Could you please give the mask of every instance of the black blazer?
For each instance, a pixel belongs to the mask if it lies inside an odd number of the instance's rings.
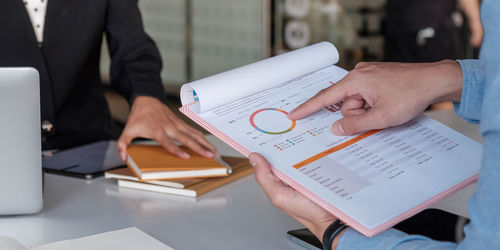
[[[101,82],[99,68],[101,45],[105,33],[112,61],[110,72],[111,85],[131,102],[139,95],[153,96],[164,102],[166,97],[160,78],[161,60],[158,50],[151,38],[145,33],[136,0],[49,0],[46,15],[43,46],[39,47],[28,15],[22,0],[0,0],[0,67],[29,66],[36,68],[40,72],[41,102],[41,113],[42,121],[48,121],[54,124],[54,129],[43,141],[43,148],[66,148],[100,140],[115,139],[119,136],[120,131],[113,122],[104,95],[104,87]]]

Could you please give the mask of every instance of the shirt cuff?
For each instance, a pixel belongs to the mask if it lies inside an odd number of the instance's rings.
[[[345,249],[390,249],[388,248],[383,248],[383,246],[387,246],[394,245],[395,241],[407,236],[405,233],[395,229],[390,229],[383,232],[376,236],[369,238],[359,233],[350,227],[349,229],[342,234],[339,240],[337,248],[338,250]],[[419,235],[415,237],[420,237]]]
[[[370,238],[364,236],[352,229],[349,229],[342,234],[338,244],[337,249],[386,249],[405,249],[403,250],[412,249],[456,249],[456,243],[450,242],[435,241],[420,235],[410,235],[395,229],[390,229]]]
[[[457,60],[461,67],[463,78],[463,83],[461,101],[453,103],[455,112],[464,119],[471,123],[479,123],[480,121],[484,88],[485,84],[485,73],[480,61],[478,60]]]

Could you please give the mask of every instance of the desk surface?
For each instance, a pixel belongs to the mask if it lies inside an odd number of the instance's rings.
[[[44,209],[40,214],[25,216],[0,216],[0,235],[13,237],[26,246],[35,246],[65,239],[76,238],[126,227],[135,226],[159,240],[176,249],[304,249],[287,238],[286,231],[302,227],[298,222],[272,206],[255,181],[253,176],[249,176],[201,196],[197,199],[129,189],[119,188],[114,181],[101,178],[90,181],[61,176],[45,174]],[[429,114],[451,127],[474,139],[480,139],[477,127],[466,124],[450,111],[440,111]],[[437,207],[460,214],[465,212],[465,204],[474,188],[451,197],[448,201],[442,201]],[[216,138],[210,137],[211,141],[215,143],[223,154],[235,156],[240,155],[220,142]]]

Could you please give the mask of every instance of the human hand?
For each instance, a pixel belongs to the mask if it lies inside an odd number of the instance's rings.
[[[469,20],[469,28],[471,33],[470,38],[470,42],[471,46],[475,48],[479,48],[481,45],[483,37],[483,29],[482,24],[480,19],[475,19],[477,20]]]
[[[187,159],[191,156],[182,150],[176,145],[175,141],[177,141],[193,150],[202,156],[207,157],[213,157],[216,152],[216,148],[208,142],[201,132],[191,127],[178,118],[174,114],[168,107],[158,100],[154,98],[145,96],[138,96],[135,99],[125,128],[117,143],[118,149],[122,158],[125,162],[127,156],[126,149],[133,139],[139,137],[153,139],[162,145],[165,149],[181,158]]]
[[[318,239],[322,240],[323,233],[326,229],[336,218],[325,210],[314,203],[291,188],[283,184],[271,171],[271,167],[268,161],[258,153],[252,153],[249,158],[251,163],[255,168],[255,177],[258,183],[269,198],[272,204],[283,211],[308,228]]]
[[[337,135],[350,135],[373,129],[380,129],[402,124],[412,119],[422,112],[431,104],[438,101],[459,101],[461,97],[462,81],[462,74],[460,66],[456,61],[446,60],[435,63],[420,63],[416,64],[402,63],[360,63],[346,76],[336,84],[324,89],[289,114],[289,119],[294,120],[301,119],[326,106],[344,101],[342,109],[343,118],[335,122],[332,126],[332,132]]]

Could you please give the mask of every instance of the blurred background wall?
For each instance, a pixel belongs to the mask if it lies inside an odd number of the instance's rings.
[[[386,0],[138,0],[146,30],[158,45],[163,59],[162,79],[167,92],[176,97],[181,84],[243,65],[321,41],[331,41],[340,51],[340,60],[338,65],[351,70],[359,61],[384,61],[385,56],[384,41],[384,21],[386,17]],[[103,79],[107,79],[109,64],[108,52],[105,48],[102,52],[102,62],[101,67]],[[472,47],[466,45],[464,53],[470,58],[474,55]],[[468,41],[466,25],[460,24],[464,27],[463,40]],[[445,0],[430,0],[439,2]]]

